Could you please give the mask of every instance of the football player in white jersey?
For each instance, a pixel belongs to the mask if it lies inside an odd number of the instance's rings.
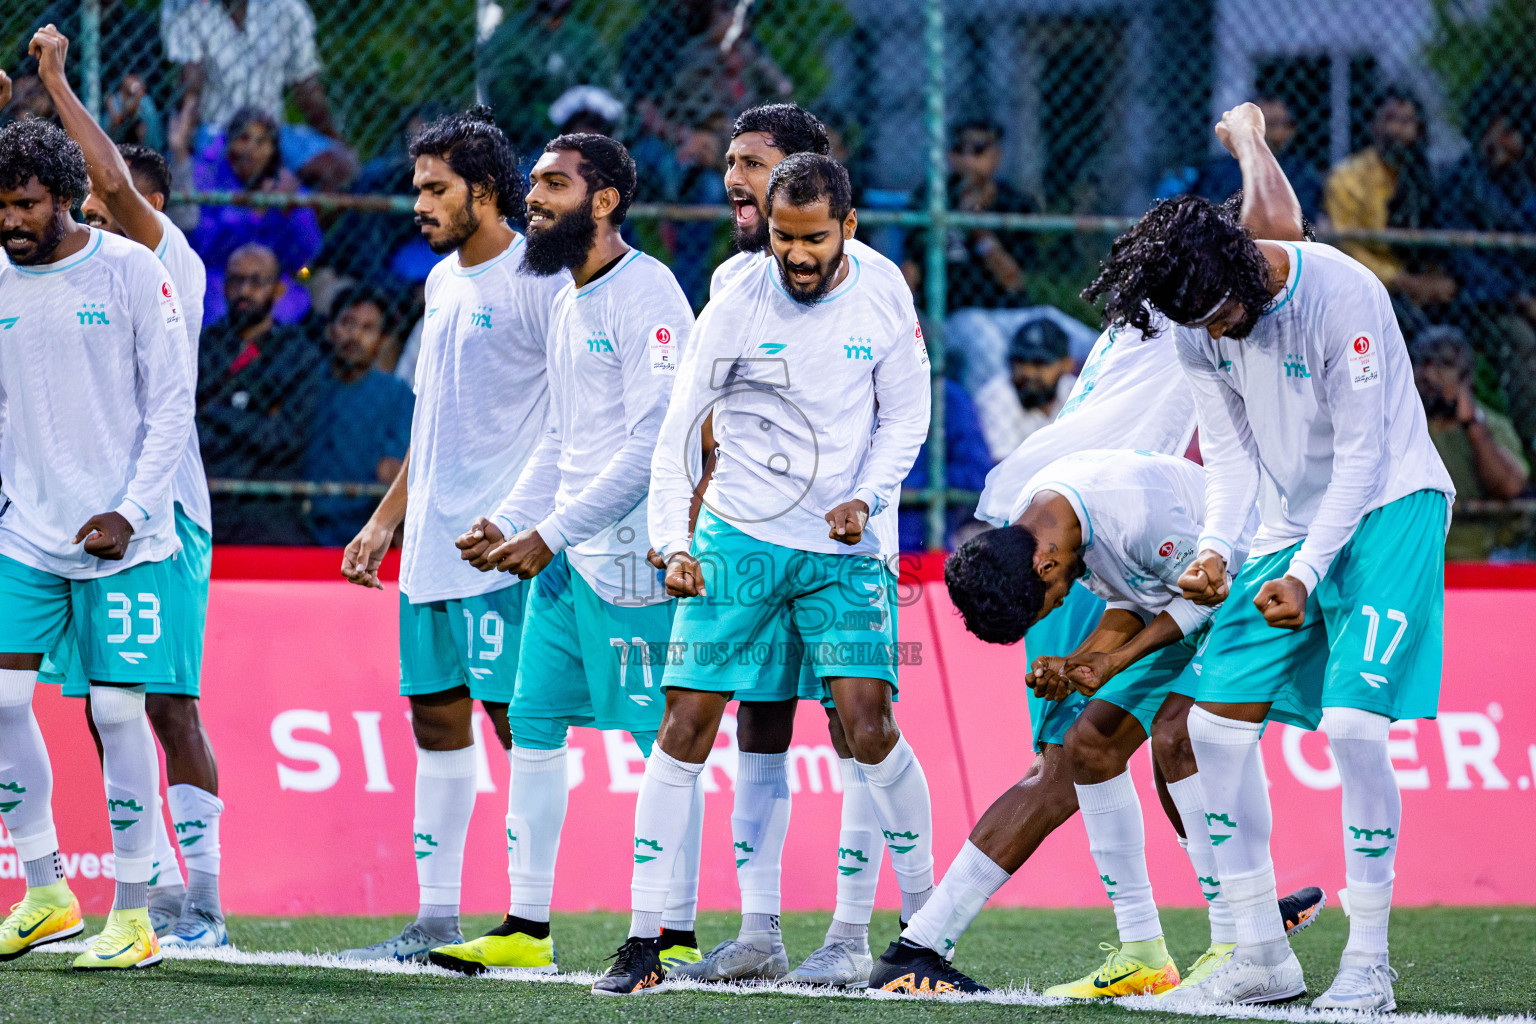
[[[521,951],[517,966],[555,969],[555,949],[549,923],[557,854],[567,808],[568,727],[627,731],[646,758],[653,760],[674,604],[647,558],[646,516],[651,457],[693,323],[692,311],[670,270],[657,260],[628,246],[619,234],[638,182],[634,162],[622,145],[607,136],[577,132],[552,139],[531,172],[526,268],[566,282],[551,316],[548,363],[550,409],[547,425],[516,484],[478,520],[464,520],[463,557],[490,577],[532,580],[511,716],[513,772],[508,838],[513,864],[513,914],[506,923],[507,943]],[[694,920],[697,901],[697,856],[668,875],[661,918],[673,956],[698,958]],[[483,969],[484,955],[472,944],[432,952],[432,963],[471,974]],[[686,792],[677,824],[695,839],[702,827],[703,789],[701,782]]]
[[[798,699],[820,700],[821,682],[798,654],[801,644],[792,622],[786,620],[780,651],[736,692],[738,763],[731,826],[743,917],[737,938],[716,945],[697,965],[666,962],[674,976],[707,981],[770,979],[786,975],[789,982],[858,988],[866,982],[873,963],[867,936],[885,845],[864,780],[843,735],[836,709],[826,707],[830,737],[838,756],[842,784],[841,819],[836,858],[837,905],[823,944],[791,971],[779,926],[782,864],[791,804],[787,761]],[[717,267],[711,283],[712,292],[721,291],[738,274],[770,259],[765,195],[771,171],[784,157],[802,152],[829,154],[830,144],[825,127],[813,115],[794,104],[780,103],[750,108],[736,119],[726,158],[725,187],[734,211],[733,240],[739,252]],[[708,417],[704,424],[702,483],[706,484],[714,446]]]
[[[195,597],[171,567],[181,548],[173,512],[172,481],[191,429],[193,385],[180,301],[163,265],[142,245],[73,221],[69,208],[89,192],[86,165],[80,147],[52,123],[30,119],[0,128],[0,241],[9,262],[0,268],[0,651],[0,815],[27,873],[27,893],[0,925],[0,958],[9,959],[82,930],[78,904],[64,879],[51,808],[52,771],[31,703],[43,656],[73,635],[103,751],[103,772],[115,861],[116,893],[105,930],[73,964],[80,970],[130,969],[158,963],[161,952],[147,912],[159,781],[154,739],[145,709],[145,685],[176,680],[192,640],[180,628]]]
[[[1020,782],[998,797],[982,816],[930,902],[875,967],[887,987],[923,993],[970,989],[977,984],[951,965],[958,941],[986,901],[1079,806],[1065,740],[1090,699],[1055,678],[1048,689],[1044,675],[1027,698],[1037,757]],[[1169,336],[1114,324],[1101,335],[1057,421],[1034,434],[989,474],[977,516],[1006,528],[1024,510],[1029,483],[1054,460],[1086,449],[1128,447],[1180,456],[1195,432],[1195,420]],[[1105,601],[1083,586],[1054,586],[1046,609],[1025,608],[1005,550],[1018,531],[998,530],[972,539],[950,558],[951,597],[966,610],[967,625],[987,642],[1014,643],[1028,631],[1027,655],[1043,668],[1058,666],[1089,639],[1104,617]],[[1183,722],[1193,699],[1174,693],[1154,735],[1160,766],[1168,768],[1168,799],[1179,811],[1172,819],[1210,901],[1211,945],[1183,975],[1197,982],[1230,954],[1237,936],[1217,879]],[[1215,133],[1240,164],[1244,186],[1240,215],[1255,231],[1300,238],[1304,229],[1300,208],[1286,178],[1264,142],[1263,113],[1251,103],[1225,113]],[[1293,931],[1313,921],[1324,894],[1313,888],[1288,896],[1282,914]],[[1077,734],[1078,745],[1109,738],[1083,729]],[[1154,975],[1162,962],[1148,964]]]
[[[780,656],[788,616],[820,678],[819,697],[833,700],[874,803],[903,890],[920,901],[932,887],[931,814],[926,779],[891,712],[896,691],[895,506],[899,488],[927,432],[930,374],[909,291],[896,266],[852,239],[856,222],[846,170],[828,156],[802,153],[785,158],[773,170],[766,191],[773,259],[754,261],[714,294],[702,318],[652,464],[651,543],[666,562],[668,591],[685,597],[672,635],[675,664],[668,671],[667,710],[658,751],[649,761],[636,809],[636,857],[632,927],[611,971],[593,987],[597,994],[624,994],[653,985],[665,974],[656,939],[667,877],[684,836],[677,817],[702,769],[728,700],[758,678],[760,658]],[[688,530],[699,425],[708,415],[719,453],[692,539]]]
[[[508,490],[543,430],[547,401],[545,350],[552,301],[564,282],[526,272],[521,265],[525,239],[510,223],[522,217],[524,187],[511,145],[483,107],[430,122],[412,139],[417,220],[427,243],[445,258],[429,274],[410,447],[403,467],[368,523],[346,549],[341,573],[359,586],[381,587],[376,574],[398,528],[404,523],[399,599],[401,691],[409,700],[417,754],[413,840],[420,893],[419,917],[395,937],[341,955],[359,959],[421,959],[434,947],[461,942],[459,907],[464,846],[476,795],[473,704],[480,700],[502,746],[512,752],[506,712],[513,692],[527,591],[515,577],[482,575],[463,563],[454,544],[465,523]]]
[[[1350,931],[1338,975],[1313,1006],[1381,1013],[1395,1009],[1387,931],[1402,810],[1387,739],[1391,722],[1436,716],[1442,659],[1444,542],[1454,488],[1428,433],[1408,354],[1388,294],[1371,271],[1329,245],[1254,239],[1223,211],[1191,196],[1159,204],[1119,240],[1090,292],[1108,295],[1106,317],[1144,325],[1153,308],[1179,326],[1170,330],[1193,394],[1207,468],[1207,522],[1182,585],[1200,603],[1219,604],[1203,659],[1197,706],[1187,721],[1209,817],[1228,826],[1215,858],[1240,934],[1234,957],[1184,997],[1190,1000],[1246,1004],[1290,1000],[1306,992],[1305,979],[1274,909],[1275,875],[1269,848],[1273,817],[1257,745],[1266,719],[1324,731],[1339,770]],[[1263,521],[1246,565],[1232,578],[1230,549],[1236,523],[1257,500]]]
[[[215,756],[200,717],[201,659],[211,564],[211,508],[196,429],[190,431],[172,485],[176,528],[183,547],[171,570],[185,574],[187,587],[196,597],[183,624],[190,661],[173,681],[147,683],[146,711],[165,755],[169,805],[176,832],[173,844],[162,812],[156,810],[156,863],[149,890],[149,917],[165,946],[213,947],[229,942],[219,896],[221,802]],[[195,378],[206,281],[205,267],[180,229],[163,212],[170,190],[170,170],[161,154],[138,145],[115,146],[71,89],[64,71],[68,40],[52,24],[38,31],[29,48],[38,61],[38,75],[51,97],[63,128],[83,147],[92,190],[82,205],[83,220],[91,226],[130,238],[153,251],[165,267],[183,305],[187,340],[185,356]],[[88,697],[89,686],[71,642],[45,660],[40,680],[61,683],[66,696]],[[184,880],[175,853],[178,844],[188,864]]]

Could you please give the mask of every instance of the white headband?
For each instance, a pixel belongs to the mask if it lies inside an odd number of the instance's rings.
[[[1199,327],[1207,325],[1220,311],[1229,299],[1231,293],[1225,293],[1208,312],[1199,318],[1184,325],[1188,327]]]

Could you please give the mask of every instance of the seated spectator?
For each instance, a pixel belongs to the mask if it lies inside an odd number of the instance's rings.
[[[1492,78],[1474,89],[1464,108],[1464,124],[1472,146],[1450,172],[1441,191],[1444,227],[1479,231],[1536,233],[1536,171],[1532,148],[1536,148],[1536,88]],[[1500,386],[1509,399],[1512,420],[1526,446],[1536,443],[1536,259],[1529,250],[1457,249],[1451,266],[1460,284],[1455,320],[1496,370]]]
[[[1319,216],[1322,187],[1321,175],[1292,144],[1296,134],[1296,124],[1289,106],[1279,97],[1259,95],[1252,100],[1264,114],[1265,140],[1291,184],[1305,217],[1315,222]],[[1239,164],[1224,151],[1208,160],[1199,170],[1191,191],[1218,205],[1243,187]]]
[[[1000,461],[1032,433],[1053,421],[1070,394],[1077,379],[1069,334],[1052,319],[1042,317],[1025,323],[1018,329],[1009,346],[1007,376],[994,378],[976,389],[974,398],[994,461]]]
[[[963,387],[951,380],[945,381],[945,474],[948,487],[980,492],[993,465],[978,417],[976,407]],[[904,552],[926,550],[927,511],[923,508],[901,509],[898,518],[899,545]],[[974,503],[950,504],[947,520],[945,544],[951,548],[964,540],[955,538],[958,532],[975,522]],[[925,441],[903,485],[904,492],[920,492],[929,486],[929,463]]]
[[[312,421],[323,354],[313,340],[297,327],[275,323],[273,310],[284,289],[275,253],[254,242],[235,250],[224,271],[222,283],[228,316],[204,328],[200,344],[196,418],[205,469],[210,479],[298,481]],[[309,535],[300,497],[257,497],[215,493],[212,500],[214,533],[223,544],[302,544]]]
[[[1510,421],[1476,400],[1473,394],[1474,353],[1459,330],[1438,325],[1421,331],[1410,349],[1418,391],[1423,402],[1432,440],[1454,483],[1458,502],[1470,499],[1510,499],[1522,493],[1529,480],[1529,467],[1522,453],[1520,438]],[[1486,560],[1493,549],[1517,542],[1515,517],[1455,515],[1452,521],[1445,550],[1447,560]]]
[[[1325,212],[1335,229],[1432,228],[1437,226],[1437,189],[1428,159],[1422,109],[1417,100],[1405,92],[1391,88],[1385,92],[1371,120],[1371,145],[1334,166],[1327,180],[1324,199]],[[1422,257],[1420,249],[1396,249],[1380,243],[1345,242],[1340,247],[1372,270],[1392,294],[1397,311],[1408,334],[1427,323],[1431,313],[1443,311],[1456,295],[1456,282],[1445,271]]]
[[[534,0],[522,10],[510,13],[476,49],[476,68],[488,102],[519,156],[539,152],[549,137],[550,105],[575,85],[592,84],[604,87],[614,86],[618,71],[612,54],[592,25],[571,14],[572,0]]]
[[[293,323],[302,319],[310,307],[307,292],[293,285],[293,279],[319,252],[322,238],[314,210],[205,205],[199,208],[197,223],[188,233],[190,242],[210,269],[207,316],[211,319],[223,314],[217,268],[223,267],[237,249],[254,242],[276,254],[285,280],[284,299],[274,312],[278,323]],[[205,191],[239,191],[302,192],[296,177],[282,166],[277,124],[271,117],[251,108],[239,112],[230,123],[222,146],[199,153],[188,171],[194,189]],[[180,137],[173,141],[179,178],[189,156]]]
[[[1025,290],[1024,269],[1032,257],[1032,244],[1028,233],[978,228],[950,230],[947,245],[947,270],[946,309],[951,312],[964,308],[1000,308],[1025,306],[1029,300]],[[1027,213],[1035,212],[1035,203],[1000,177],[1002,127],[987,121],[972,121],[960,124],[952,132],[947,187],[949,207],[953,211]],[[908,236],[903,270],[920,310],[924,307],[923,275],[926,260],[927,230],[913,230]],[[927,209],[926,186],[914,192],[913,209]]]
[[[199,150],[213,143],[220,130],[242,110],[256,110],[278,124],[289,99],[304,118],[305,125],[284,125],[281,151],[286,167],[309,185],[322,191],[341,191],[356,173],[356,159],[339,138],[320,76],[321,68],[316,49],[314,16],[304,0],[199,0],[165,12],[163,30],[167,61],[181,65],[182,104],[178,116]]]
[[[373,365],[390,330],[387,302],[378,294],[360,288],[347,290],[337,297],[324,335],[331,357],[323,371],[304,461],[304,475],[308,480],[388,484],[395,479],[408,448],[414,397],[409,386]],[[327,546],[345,546],[367,521],[378,501],[376,496],[346,497],[316,496],[309,505],[314,542]]]

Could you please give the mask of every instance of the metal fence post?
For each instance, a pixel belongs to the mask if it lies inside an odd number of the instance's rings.
[[[102,118],[100,0],[84,0],[81,9],[81,30],[80,51],[82,55],[81,75],[85,105],[92,118],[100,122]]]
[[[927,0],[924,38],[927,69],[926,106],[925,118],[928,138],[927,209],[929,224],[925,257],[926,338],[932,377],[932,413],[927,449],[929,479],[926,530],[927,548],[943,548],[947,531],[947,493],[945,436],[945,334],[947,271],[946,263],[948,222],[944,58],[944,17],[941,0]]]

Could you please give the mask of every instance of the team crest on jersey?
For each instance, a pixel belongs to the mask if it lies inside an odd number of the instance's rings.
[[[673,330],[668,325],[658,325],[650,330],[649,339],[650,368],[653,375],[666,375],[675,374],[678,363],[677,344]]]

